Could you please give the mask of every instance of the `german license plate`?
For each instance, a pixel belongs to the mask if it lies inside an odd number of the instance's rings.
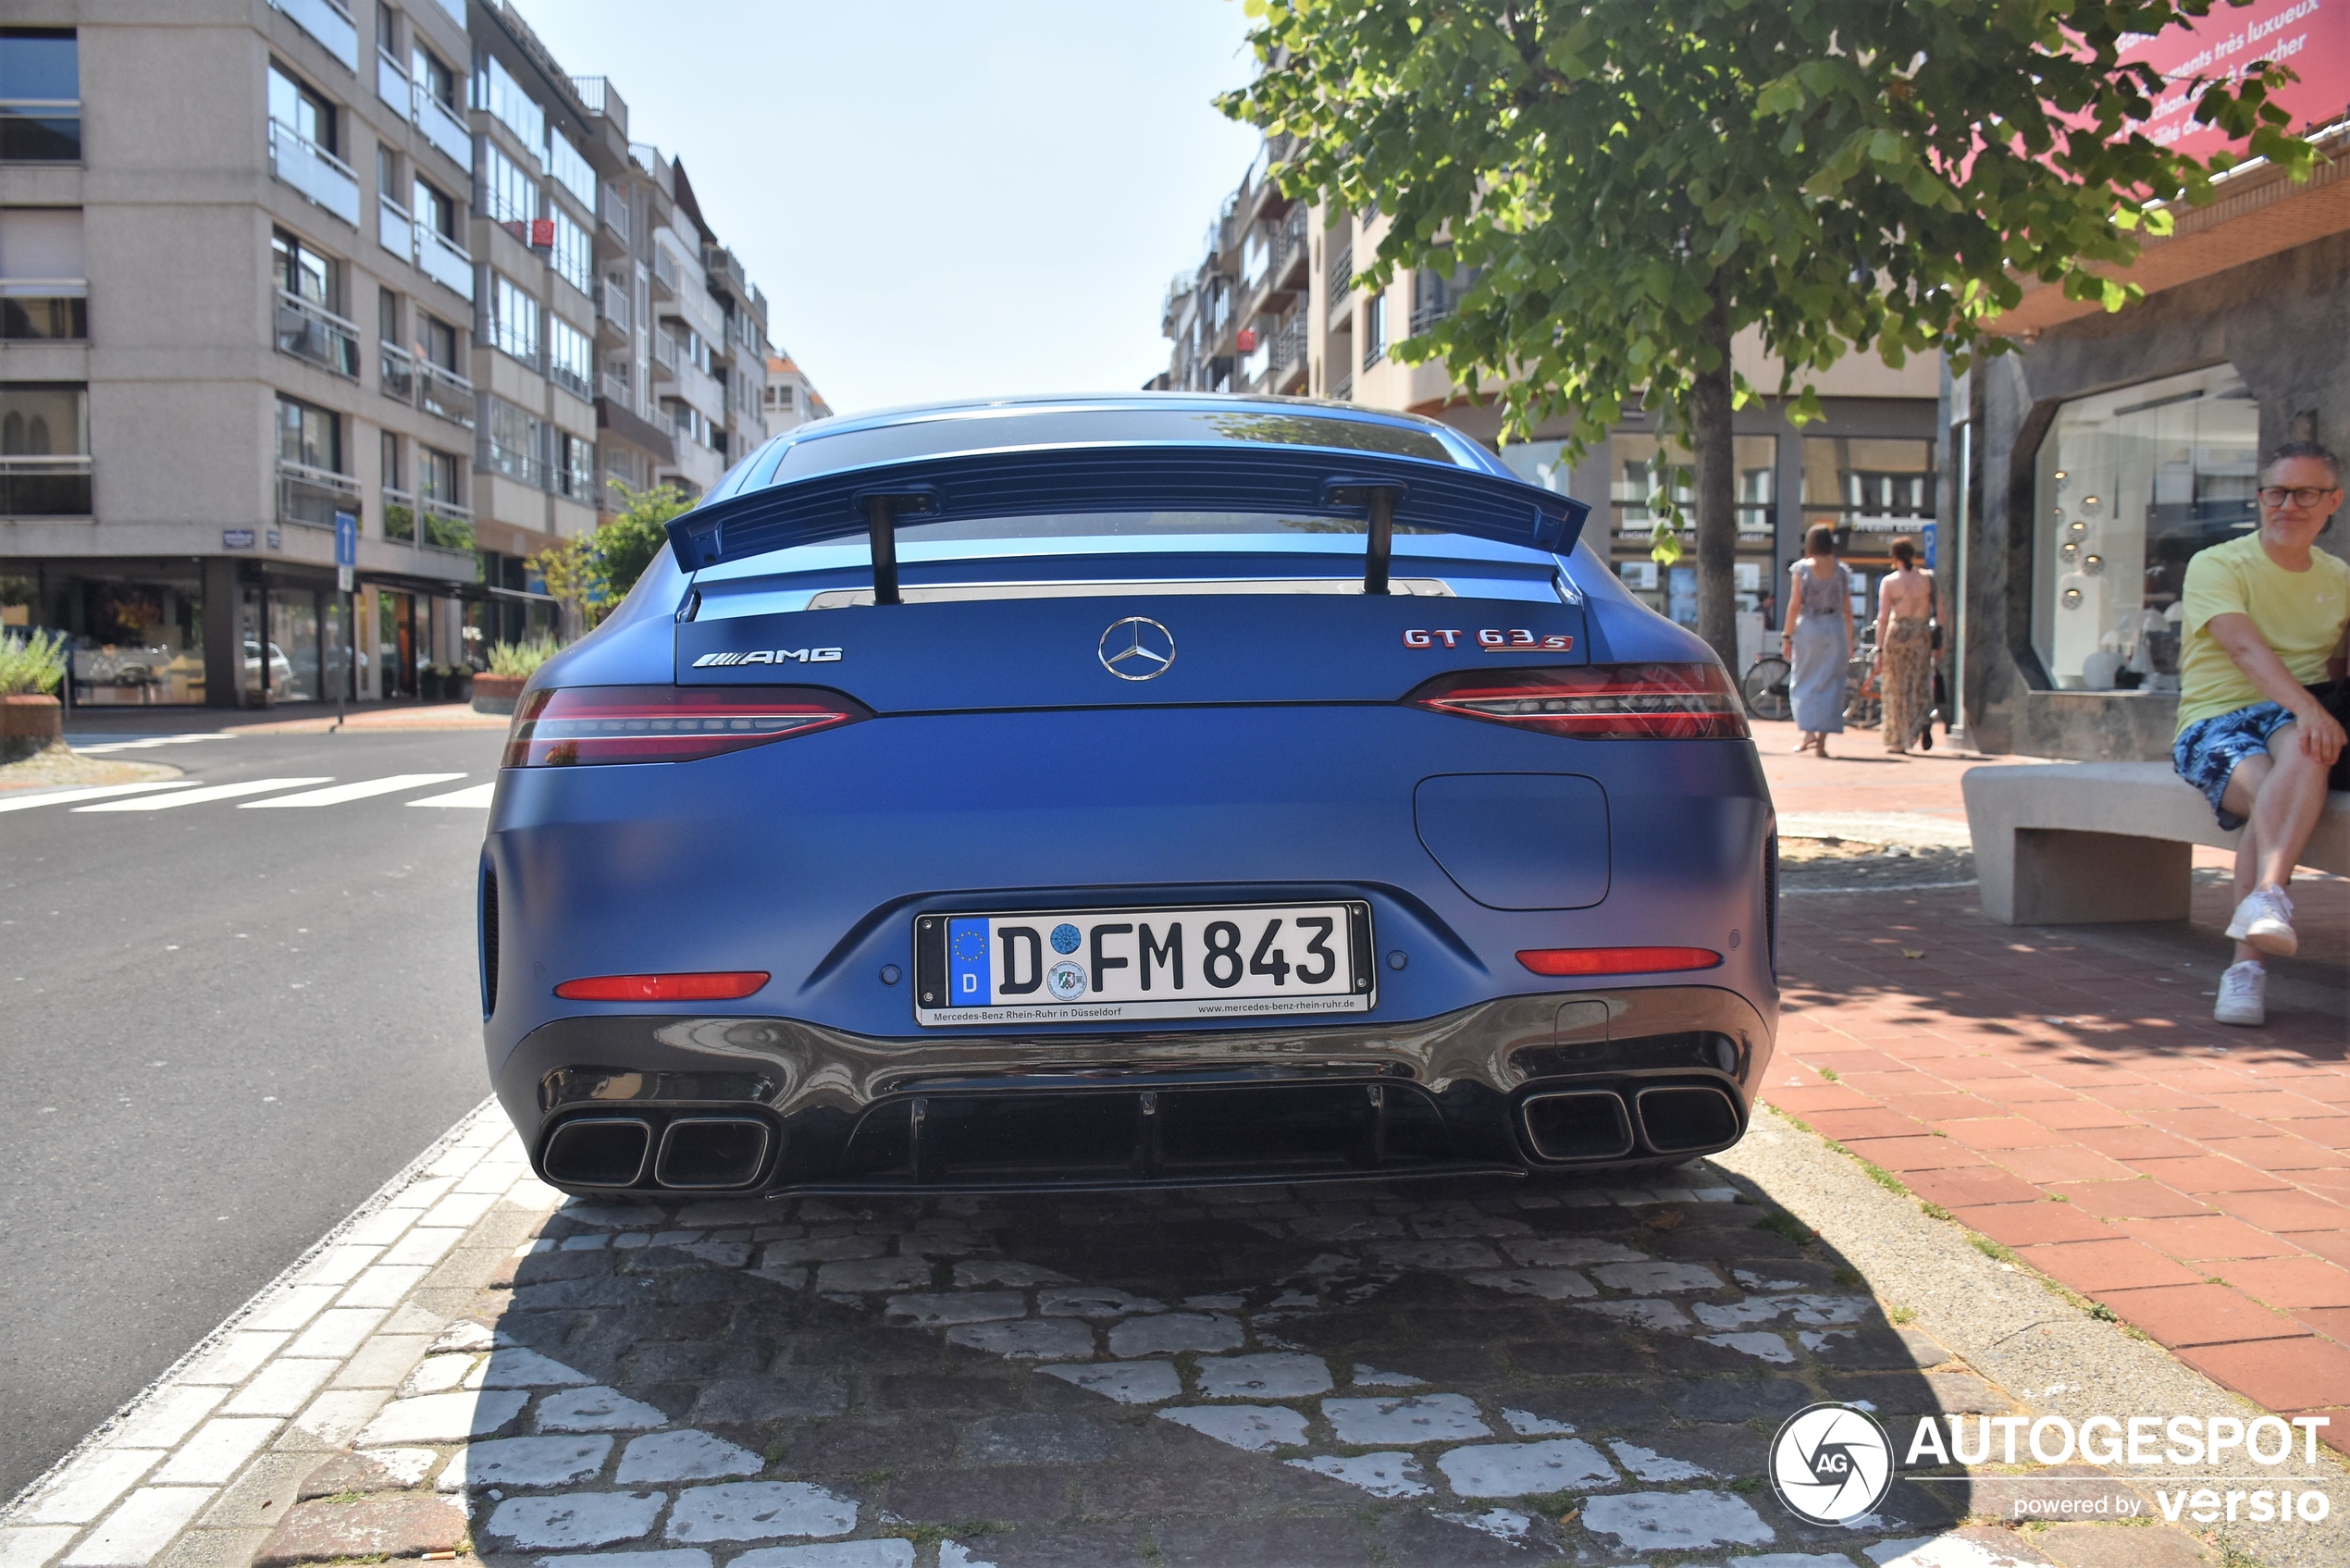
[[[915,920],[915,1018],[921,1026],[1059,1022],[1099,1022],[1206,1017],[1254,1018],[1367,1011],[1374,1001],[1376,970],[1368,905],[1357,902],[1202,907],[1158,907],[1001,914],[925,913]]]

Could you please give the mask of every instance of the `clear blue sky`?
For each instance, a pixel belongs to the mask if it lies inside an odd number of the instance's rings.
[[[1253,73],[1239,0],[877,0],[823,6],[800,0],[702,0],[649,7],[637,0],[519,0],[520,10],[573,75],[607,75],[629,105],[632,136],[683,160],[709,221],[768,294],[773,339],[791,352],[838,412],[951,396],[1137,388],[1168,362],[1157,317],[1169,278],[1197,262],[1206,226],[1257,150],[1256,132],[1222,118],[1208,100]]]

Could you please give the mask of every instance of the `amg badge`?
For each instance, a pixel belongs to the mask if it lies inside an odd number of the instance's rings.
[[[722,667],[753,664],[778,664],[793,661],[807,663],[839,661],[843,655],[839,647],[795,649],[754,650],[744,652],[719,652],[701,655],[693,661],[691,668]]]

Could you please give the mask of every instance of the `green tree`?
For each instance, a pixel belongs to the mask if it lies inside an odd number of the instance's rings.
[[[2119,58],[2131,43],[2208,13],[2212,0],[1247,0],[1259,76],[1218,102],[1228,116],[1298,139],[1279,172],[1284,191],[1392,219],[1362,284],[1382,288],[1404,268],[1480,269],[1452,315],[1393,350],[1405,362],[1440,358],[1467,391],[1498,382],[1507,434],[1522,438],[1539,420],[1571,418],[1570,456],[1577,457],[1639,400],[1692,450],[1701,636],[1733,661],[1735,507],[1730,415],[1755,391],[1731,364],[1732,337],[1756,328],[1800,423],[1819,414],[1812,376],[1850,351],[1874,351],[1890,365],[1939,348],[1962,370],[1972,355],[2006,348],[1985,327],[2034,277],[2118,310],[2136,290],[2103,274],[2132,260],[2145,233],[2168,229],[2167,203],[2208,201],[2210,176],[2235,160],[2183,158],[2141,134],[2161,79]],[[2311,155],[2267,95],[2288,73],[2260,61],[2201,88],[2194,117],[2300,173]]]
[[[540,552],[532,561],[562,611],[566,642],[592,628],[619,605],[662,549],[667,548],[666,522],[691,506],[684,492],[670,484],[638,491],[616,480],[608,482],[624,502],[623,509],[591,532]]]

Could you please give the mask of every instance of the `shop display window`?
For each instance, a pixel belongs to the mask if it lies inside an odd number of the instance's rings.
[[[2037,454],[2033,535],[2034,646],[2051,682],[2060,689],[2176,691],[2181,596],[2187,560],[2195,552],[2257,527],[2258,406],[2232,367],[2219,365],[2061,403]]]
[[[1673,500],[1683,511],[1686,525],[1695,502],[1693,453],[1678,443],[1668,446],[1653,435],[1617,433],[1610,437],[1607,447],[1614,527],[1618,539],[1645,544],[1656,522],[1665,514],[1664,494],[1669,480]],[[1775,524],[1776,437],[1736,435],[1733,438],[1738,533],[1741,547],[1770,549]]]
[[[61,596],[75,705],[86,707],[200,704],[205,700],[202,603],[195,580],[145,580],[108,577],[68,578]]]

